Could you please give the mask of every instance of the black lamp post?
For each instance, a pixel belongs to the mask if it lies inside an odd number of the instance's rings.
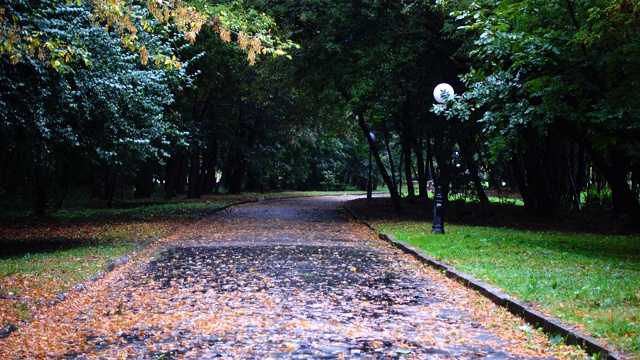
[[[444,164],[444,143],[444,127],[442,123],[438,128],[436,140],[437,152],[438,159],[437,160],[438,165],[436,173],[435,184],[434,207],[434,215],[431,233],[434,234],[444,234],[444,223],[443,219],[444,215],[444,207],[443,209],[444,200],[447,195],[443,190],[443,178],[441,170]],[[436,102],[441,103],[445,103],[447,99],[444,99],[454,95],[454,90],[449,84],[443,83],[436,86],[433,93]]]
[[[369,156],[368,173],[367,194],[367,201],[371,201],[372,197],[372,145],[370,141],[369,146]],[[369,134],[371,141],[375,141],[375,136],[371,131]]]

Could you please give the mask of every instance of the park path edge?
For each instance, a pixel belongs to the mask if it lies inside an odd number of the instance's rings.
[[[560,335],[566,344],[579,346],[591,355],[596,355],[597,359],[616,360],[624,360],[621,355],[606,347],[603,343],[592,337],[588,336],[557,321],[533,309],[527,305],[511,298],[499,289],[469,275],[455,269],[450,264],[434,259],[421,250],[405,242],[398,240],[392,235],[378,231],[374,226],[363,220],[343,202],[343,208],[355,219],[377,233],[379,238],[387,242],[393,246],[414,257],[420,262],[441,272],[448,278],[458,281],[466,287],[475,291],[489,299],[497,305],[504,308],[514,315],[523,319],[535,329],[541,329],[545,333],[551,335]]]

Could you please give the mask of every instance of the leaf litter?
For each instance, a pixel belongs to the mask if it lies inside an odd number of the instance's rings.
[[[279,359],[442,359],[446,358],[539,359],[583,358],[586,354],[574,348],[553,344],[541,333],[522,330],[526,324],[486,299],[381,241],[365,226],[349,220],[339,211],[340,196],[256,203],[236,207],[210,217],[161,241],[155,246],[137,254],[133,260],[94,283],[88,284],[85,291],[70,294],[67,300],[40,312],[34,321],[0,342],[0,353],[5,358],[58,358],[77,359],[122,358],[207,359],[214,358]]]

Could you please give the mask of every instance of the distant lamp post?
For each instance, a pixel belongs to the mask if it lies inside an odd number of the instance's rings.
[[[433,223],[431,233],[434,234],[444,234],[444,223],[443,219],[444,215],[444,210],[443,206],[445,197],[446,195],[443,190],[443,178],[441,169],[444,164],[444,128],[442,123],[438,128],[436,141],[438,160],[437,158],[438,167],[436,173],[435,184],[434,207],[434,212]],[[435,87],[433,94],[434,98],[437,102],[442,104],[446,102],[446,98],[452,97],[454,95],[454,91],[451,85],[445,83],[441,83]]]
[[[369,146],[369,156],[368,173],[367,194],[367,201],[371,201],[372,199],[372,145],[370,141]],[[371,141],[375,142],[375,136],[371,131],[369,134]]]

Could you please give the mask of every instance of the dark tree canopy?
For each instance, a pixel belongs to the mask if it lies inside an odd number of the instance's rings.
[[[74,188],[90,188],[93,197],[113,201],[130,191],[141,199],[160,192],[168,198],[180,195],[191,197],[221,191],[366,188],[370,149],[374,165],[374,181],[385,185],[398,211],[403,188],[407,196],[428,199],[433,173],[441,171],[450,194],[488,201],[485,190],[509,188],[520,192],[531,214],[548,215],[583,209],[585,192],[590,206],[597,200],[602,207],[610,191],[610,210],[627,213],[639,225],[640,124],[637,65],[640,59],[640,6],[630,0],[572,1],[507,0],[493,1],[326,1],[254,0],[216,4],[203,1],[100,1],[85,2],[12,0],[0,6],[0,185],[1,195],[30,201],[38,217],[60,205],[66,194]],[[451,83],[458,94],[445,104],[433,106],[432,89],[441,82]],[[442,135],[443,156],[438,158],[437,135]]]

